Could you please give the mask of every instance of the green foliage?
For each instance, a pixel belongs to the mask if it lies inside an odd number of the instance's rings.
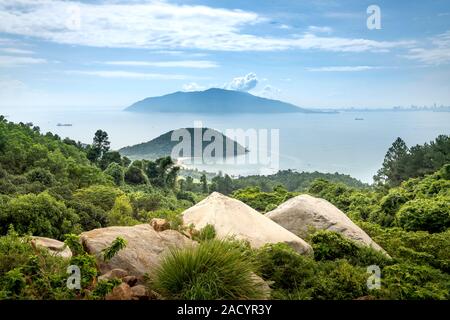
[[[112,163],[108,165],[104,172],[106,174],[112,177],[112,178],[114,182],[117,186],[120,186],[124,184],[124,171],[123,167],[115,162],[112,162]]]
[[[450,299],[450,276],[428,266],[415,265],[403,263],[384,268],[380,292],[375,293],[385,299],[405,299],[422,300],[437,299],[446,300]]]
[[[450,163],[450,136],[446,135],[440,135],[432,142],[421,145],[417,145],[409,149],[401,138],[397,138],[386,154],[382,167],[374,178],[375,181],[382,185],[393,186],[398,186],[402,181],[406,181],[410,178],[421,177],[425,175],[433,173],[444,165]]]
[[[85,251],[78,236],[74,234],[66,234],[65,237],[64,243],[69,247],[73,255],[81,255],[85,253]]]
[[[131,165],[126,171],[124,177],[125,182],[132,185],[148,184],[148,179],[143,170],[137,166],[135,165]]]
[[[300,255],[291,248],[285,244],[270,244],[260,249],[257,254],[256,258],[260,263],[260,267],[259,272],[263,278],[273,282],[272,287],[274,290],[271,297],[281,299],[295,299],[308,300],[312,299],[327,300],[353,299],[367,294],[366,282],[367,278],[367,274],[364,268],[353,266],[345,260],[327,261],[316,261],[310,257]]]
[[[127,241],[121,237],[117,237],[112,243],[110,246],[102,250],[103,258],[104,261],[107,262],[113,258],[118,252],[126,247],[127,243]]]
[[[195,240],[201,242],[211,240],[215,238],[216,236],[216,232],[214,226],[210,224],[207,224],[207,225],[198,231],[193,234],[193,240]]]
[[[0,237],[0,299],[70,299],[74,296],[72,292],[66,288],[66,270],[68,263],[61,258],[51,255],[45,250],[37,248],[35,250],[30,243],[31,238],[25,237],[21,237],[11,228],[9,232],[6,236]]]
[[[80,228],[78,224],[79,218],[73,210],[67,208],[63,202],[57,200],[46,192],[37,195],[31,194],[19,196],[10,200],[0,208],[0,234],[6,234],[6,226],[12,224],[19,233],[24,234],[28,233],[39,236],[44,236],[57,239],[61,239],[64,234],[74,232],[79,232]]]
[[[106,295],[110,293],[113,289],[121,283],[121,280],[119,279],[114,278],[106,281],[99,281],[95,288],[92,292],[90,298],[91,298],[95,300],[99,300],[104,299]]]
[[[438,199],[416,199],[409,202],[402,206],[397,215],[398,223],[403,229],[410,231],[420,231],[418,230],[433,232],[441,232],[450,227],[450,199],[442,197]]]
[[[74,199],[87,203],[89,203],[106,211],[111,210],[114,205],[116,199],[119,195],[123,195],[123,192],[115,187],[102,185],[94,185],[89,187],[78,190],[74,193]]]
[[[440,233],[435,233],[431,234],[423,231],[415,232],[409,232],[399,228],[382,228],[375,224],[365,222],[361,223],[361,227],[367,232],[372,239],[386,250],[392,258],[398,261],[422,265],[428,265],[450,274],[450,247],[450,230]]]
[[[322,230],[323,231],[318,231],[311,235],[311,241],[314,253],[315,260],[319,261],[326,260],[346,259],[353,265],[365,267],[372,265],[384,266],[391,263],[391,260],[384,254],[369,247],[358,244],[346,238],[339,233],[335,232]]]
[[[263,192],[257,187],[249,187],[245,189],[237,190],[231,196],[245,203],[255,209],[261,212],[265,212],[265,210],[271,209],[275,208],[282,203],[295,195],[294,193],[289,192],[281,186],[278,186],[274,188],[273,192]]]
[[[256,299],[263,297],[260,286],[254,279],[252,275],[254,268],[252,261],[246,258],[241,250],[231,243],[217,240],[212,240],[201,243],[197,246],[183,249],[172,249],[170,254],[163,259],[151,282],[151,287],[167,298],[172,299]]]
[[[116,199],[113,207],[108,214],[109,225],[113,226],[116,225],[134,225],[139,223],[139,221],[133,218],[133,209],[127,196],[125,195],[119,195]]]
[[[271,192],[276,186],[281,185],[287,190],[291,192],[302,192],[307,191],[313,181],[320,179],[335,183],[341,183],[349,187],[363,189],[368,187],[367,185],[347,175],[336,173],[302,172],[298,172],[288,169],[290,170],[281,170],[275,174],[266,176],[259,175],[240,177],[234,180],[233,181],[233,190],[242,189],[249,187],[259,187],[264,192]]]

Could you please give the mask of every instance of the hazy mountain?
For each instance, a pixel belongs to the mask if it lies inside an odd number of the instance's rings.
[[[135,112],[150,112],[205,113],[292,113],[296,112],[309,113],[317,112],[315,111],[301,108],[291,104],[276,100],[268,99],[252,95],[248,93],[244,92],[221,89],[216,88],[212,88],[204,91],[188,92],[177,92],[157,97],[151,97],[137,102],[124,110]]]
[[[182,141],[182,139],[175,141],[170,140],[175,130],[175,133],[182,133],[181,130],[186,130],[189,132],[191,139],[191,156],[193,156],[194,150],[194,128],[181,128],[183,129],[172,130],[159,136],[158,137],[147,142],[125,147],[118,151],[123,155],[135,159],[154,159],[166,156],[170,156],[174,147]],[[237,142],[232,140],[223,134],[213,129],[206,128],[202,128],[202,137],[206,130],[210,130],[214,137],[219,135],[222,139],[223,143],[223,155],[227,155],[227,146],[233,146],[233,150],[230,150],[234,156],[244,154],[247,152],[246,148]],[[202,153],[206,146],[212,143],[212,141],[202,141]],[[190,155],[181,153],[178,157],[187,157]],[[216,156],[213,151],[213,156]]]

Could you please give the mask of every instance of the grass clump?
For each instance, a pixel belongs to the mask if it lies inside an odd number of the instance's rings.
[[[174,248],[163,260],[150,281],[150,286],[165,298],[170,299],[186,299],[190,300],[197,299],[209,300],[220,299],[260,299],[265,296],[260,283],[256,283],[253,271],[255,267],[254,262],[246,257],[244,252],[235,243],[222,240],[210,240],[201,243],[197,246],[182,249]]]

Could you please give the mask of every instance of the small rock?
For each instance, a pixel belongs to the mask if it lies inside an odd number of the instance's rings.
[[[98,277],[98,281],[105,281],[110,280],[115,278],[120,279],[122,279],[128,276],[128,274],[126,270],[115,268],[102,275]]]
[[[106,295],[105,299],[108,300],[131,300],[132,298],[132,291],[129,285],[125,283],[121,283],[121,284],[113,288],[112,292]]]
[[[147,288],[143,285],[137,285],[131,288],[132,299],[137,300],[148,300],[149,298],[148,292]]]
[[[251,276],[254,281],[258,286],[261,289],[262,295],[261,299],[265,300],[269,300],[271,296],[271,289],[268,283],[263,279],[257,275],[253,273],[252,272]]]
[[[47,249],[53,255],[61,257],[65,259],[69,259],[72,257],[72,253],[70,249],[64,244],[66,243],[53,239],[44,237],[40,237],[36,236],[32,238],[31,242],[34,247],[39,247]]]
[[[137,277],[133,276],[126,276],[122,278],[122,281],[126,283],[131,287],[135,286],[138,280]]]
[[[158,218],[153,218],[150,222],[150,224],[153,228],[155,231],[159,232],[170,229],[170,224],[166,219]]]

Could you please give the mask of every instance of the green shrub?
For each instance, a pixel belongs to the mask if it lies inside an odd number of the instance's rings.
[[[390,266],[383,269],[381,281],[381,291],[376,293],[380,298],[389,299],[450,299],[450,276],[443,273],[438,270],[428,266],[422,266],[403,263]]]
[[[450,227],[450,198],[440,198],[436,199],[416,199],[409,202],[402,206],[398,213],[397,218],[399,226],[409,231],[418,231],[441,232]]]
[[[216,236],[216,232],[214,226],[210,224],[207,224],[206,226],[201,229],[197,232],[194,233],[193,238],[195,240],[200,242],[214,239]]]
[[[17,231],[21,234],[25,234],[29,233],[38,236],[43,236],[57,239],[61,239],[65,233],[79,232],[81,228],[78,224],[79,218],[73,210],[67,208],[63,202],[57,200],[46,192],[44,192],[38,195],[32,194],[19,196],[12,199],[0,208],[0,233],[5,235],[7,226],[12,224]]]
[[[311,240],[315,259],[319,261],[326,260],[347,259],[352,265],[356,265],[364,267],[371,265],[383,266],[391,263],[391,260],[384,254],[371,248],[359,244],[344,237],[340,233],[322,230],[315,233],[311,236]]]
[[[163,259],[161,264],[157,269],[151,282],[151,287],[166,298],[173,299],[255,299],[262,298],[263,294],[259,285],[255,281],[252,275],[254,268],[252,261],[246,258],[242,251],[237,248],[234,244],[217,240],[212,240],[201,243],[197,246],[183,249],[176,248],[172,249],[170,254]]]
[[[272,297],[276,299],[295,299],[306,300],[317,299],[321,300],[342,299],[353,299],[365,295],[367,292],[366,282],[368,277],[365,268],[353,266],[345,260],[323,261],[316,261],[308,256],[302,256],[285,244],[271,244],[265,246],[258,251],[256,258],[260,265],[258,273],[266,280],[270,281],[273,289]]]
[[[114,205],[116,198],[124,193],[119,189],[114,187],[101,185],[95,185],[90,187],[77,190],[74,194],[74,198],[81,202],[85,202],[89,203],[106,211],[111,210]]]
[[[103,258],[104,261],[106,262],[112,259],[118,252],[126,247],[127,243],[127,241],[121,237],[117,237],[111,244],[110,246],[102,250]]]
[[[21,237],[11,228],[7,235],[0,237],[0,299],[68,299],[73,298],[74,294],[66,286],[66,269],[68,265],[67,261],[59,257],[49,254],[47,250],[38,248],[34,249],[31,245],[29,237]]]

